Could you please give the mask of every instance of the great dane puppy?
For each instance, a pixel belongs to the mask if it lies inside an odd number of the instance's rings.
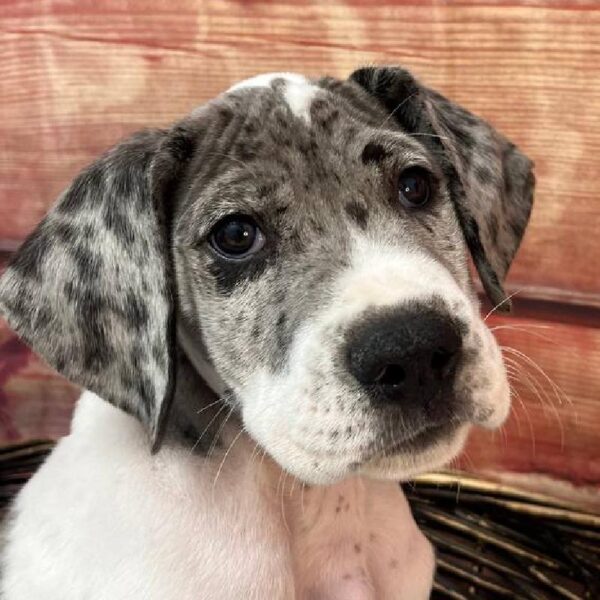
[[[2,586],[3,600],[196,600],[200,599],[317,600],[419,599],[429,596],[434,565],[433,550],[415,525],[397,482],[444,464],[460,453],[470,426],[498,427],[509,413],[509,388],[499,348],[482,320],[468,267],[468,253],[493,304],[509,307],[501,283],[519,245],[530,214],[533,186],[532,163],[491,126],[424,86],[402,68],[374,67],[357,70],[345,81],[329,78],[311,80],[296,74],[266,74],[238,84],[169,129],[144,131],[122,142],[81,173],[17,253],[0,282],[0,309],[14,330],[55,369],[86,389],[76,409],[71,431],[18,496],[5,533]]]

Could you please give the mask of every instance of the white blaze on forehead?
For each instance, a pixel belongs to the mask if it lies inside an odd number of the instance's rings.
[[[259,88],[266,88],[270,87],[274,80],[280,79],[289,82],[300,84],[307,84],[309,83],[305,77],[299,74],[286,72],[276,72],[272,73],[264,73],[242,81],[235,84],[226,91],[231,92],[244,89]]]
[[[299,83],[295,81],[287,81],[284,93],[284,97],[292,112],[296,116],[305,120],[306,122],[310,122],[310,107],[314,98],[321,89],[307,81],[303,83]]]
[[[262,74],[240,82],[228,89],[227,92],[233,92],[245,89],[260,88],[269,88],[275,80],[284,80],[283,96],[290,109],[294,115],[309,122],[310,118],[310,107],[313,100],[321,88],[311,83],[307,78],[302,75],[294,73],[279,72],[273,73]]]

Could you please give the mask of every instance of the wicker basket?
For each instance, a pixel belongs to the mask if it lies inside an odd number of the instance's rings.
[[[537,600],[570,599],[600,599],[600,516],[579,510],[567,503],[457,473],[438,473],[420,477],[403,487],[411,503],[416,520],[437,549],[438,566],[432,598],[472,599],[513,598]],[[5,512],[11,500],[41,463],[54,446],[51,442],[40,441],[0,448],[0,511]]]

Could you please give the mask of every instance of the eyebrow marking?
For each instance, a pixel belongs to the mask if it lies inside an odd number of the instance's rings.
[[[367,143],[363,150],[361,157],[363,164],[367,164],[378,163],[389,155],[389,153],[384,147],[379,144],[370,142],[371,143]]]

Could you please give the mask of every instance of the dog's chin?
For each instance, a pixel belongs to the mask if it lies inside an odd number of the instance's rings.
[[[312,485],[331,485],[350,477],[365,476],[373,479],[403,481],[422,473],[442,467],[458,455],[464,446],[471,424],[453,423],[426,429],[414,437],[399,444],[390,446],[358,462],[349,462],[347,457],[338,456],[319,461],[318,465],[305,457],[293,456],[294,460],[281,460],[281,453],[269,453],[281,468],[305,483]]]
[[[356,473],[375,479],[403,481],[425,472],[440,468],[446,465],[462,451],[472,424],[462,423],[444,425],[427,429],[413,438],[402,443],[385,449],[358,466]]]

